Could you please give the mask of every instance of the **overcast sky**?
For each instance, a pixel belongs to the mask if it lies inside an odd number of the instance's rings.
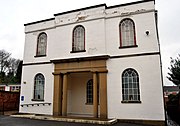
[[[12,57],[16,58],[23,59],[24,37],[25,37],[24,30],[24,26],[23,24],[45,19],[52,18],[54,14],[81,8],[106,3],[107,6],[109,6],[127,3],[136,1],[138,0],[73,0],[18,0],[0,0],[0,50],[3,49],[11,53],[12,53]],[[180,52],[180,0],[156,0],[156,10],[158,10],[158,23],[160,39],[162,59],[163,65],[163,71],[164,85],[171,85],[172,83],[166,79],[166,75],[167,77],[168,68],[170,64],[170,57],[177,57]]]

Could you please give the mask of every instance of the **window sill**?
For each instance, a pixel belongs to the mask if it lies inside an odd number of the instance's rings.
[[[46,57],[46,55],[38,55],[34,56],[35,58],[40,57]]]
[[[93,105],[93,103],[85,103],[85,105]]]
[[[140,101],[121,101],[121,103],[143,103]]]
[[[78,51],[72,51],[69,53],[75,53],[86,52],[86,50],[82,50]]]
[[[85,103],[85,105],[93,105],[93,103]],[[99,102],[98,105],[100,105]]]
[[[131,48],[138,47],[138,45],[134,45],[130,46],[124,46],[118,48],[120,49],[127,48]]]
[[[37,101],[41,102],[45,100],[43,99],[31,99],[31,101],[36,101],[39,102]]]

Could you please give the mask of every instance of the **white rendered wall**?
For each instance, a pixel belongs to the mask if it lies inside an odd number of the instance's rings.
[[[156,33],[155,24],[154,12],[149,12],[151,13],[146,13],[134,15],[127,16],[121,17],[112,18],[106,19],[106,37],[107,51],[111,56],[116,55],[124,55],[133,54],[146,53],[155,52],[159,52],[157,37]],[[121,20],[126,19],[124,18],[129,18],[133,20],[135,24],[136,39],[136,43],[138,47],[128,48],[120,48],[119,50],[120,44],[120,40],[119,25]],[[148,30],[149,31],[149,35],[146,35],[146,31]]]
[[[21,97],[20,99],[20,112],[29,113],[45,114],[49,114],[52,115],[53,104],[53,100],[54,80],[52,73],[53,71],[53,67],[55,67],[51,64],[42,64],[44,65],[39,65],[23,66],[22,77],[21,92],[21,96],[24,96],[24,101],[21,101]],[[34,92],[34,78],[36,74],[37,74],[40,73],[44,75],[45,79],[44,96],[44,101],[32,101]],[[27,108],[27,106],[23,106],[23,108],[21,105],[26,104],[34,104],[37,103],[51,103],[50,107],[49,105],[42,106],[44,105],[35,106],[37,105],[33,106],[29,105]],[[27,84],[24,84],[25,83]]]
[[[159,57],[158,55],[156,56],[142,56],[136,57],[120,58],[112,59],[108,60],[107,64],[108,68],[107,83],[108,105],[108,118],[128,119],[132,119],[153,120],[164,120],[163,96],[162,83],[161,73],[160,66]],[[122,72],[128,68],[132,68],[136,70],[138,72],[139,76],[139,77],[140,99],[142,103],[121,103],[122,99],[122,78],[121,80]]]
[[[45,57],[33,57],[36,56],[37,40],[38,35],[42,32],[40,31],[39,31],[31,33],[27,33],[26,35],[24,57],[24,63],[41,62],[46,62],[55,59],[69,58],[78,57],[91,56],[98,55],[102,55],[106,54],[105,39],[104,35],[105,37],[104,19],[99,19],[101,20],[94,20],[89,22],[85,22],[68,25],[57,27],[54,29],[44,30],[44,31],[47,35],[47,56]],[[72,50],[72,34],[73,28],[78,25],[80,25],[84,26],[85,30],[85,48],[86,52],[76,53],[70,53]]]
[[[111,8],[105,8],[104,6],[96,8],[79,11],[56,16],[54,20],[47,21],[26,26],[25,29],[26,35],[24,57],[24,63],[43,62],[47,62],[53,59],[58,59],[80,57],[84,57],[98,55],[118,55],[144,53],[158,51],[158,45],[156,31],[155,27],[154,6],[154,1],[147,2],[128,6],[123,6]],[[120,44],[119,35],[119,22],[125,18],[130,18],[134,21],[135,25],[136,37],[136,41],[139,48],[119,49]],[[82,25],[85,29],[85,48],[86,52],[76,53],[70,53],[72,50],[72,36],[73,28],[78,25]],[[36,56],[37,40],[38,36],[41,32],[45,32],[47,35],[47,52],[46,57],[33,57]],[[147,29],[151,33],[147,36],[145,33]],[[81,20],[78,20],[80,16]]]
[[[106,9],[106,18],[112,17],[123,16],[129,15],[136,14],[147,11],[154,10],[155,8],[154,1],[148,1],[150,2],[146,2],[138,4],[133,4],[126,6],[119,6]]]
[[[53,49],[54,50],[50,50],[49,53],[50,57],[56,59],[63,58],[82,57],[87,56],[100,55],[105,54],[105,45],[104,41],[105,41],[104,35],[105,37],[104,26],[104,19],[99,19],[101,20],[95,20],[87,22],[83,22],[74,24],[66,25],[59,27],[57,27],[54,33],[54,36],[56,37],[53,37],[49,48]],[[70,53],[72,50],[72,32],[75,26],[78,26],[76,25],[80,25],[84,26],[85,30],[85,48],[86,52],[76,53]]]

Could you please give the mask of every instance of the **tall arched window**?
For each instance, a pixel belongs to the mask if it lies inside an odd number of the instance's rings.
[[[45,79],[43,75],[39,73],[39,74],[36,75],[34,79],[34,93],[33,100],[44,100],[44,91]]]
[[[86,103],[89,104],[93,104],[93,79],[91,79],[87,82],[86,93]]]
[[[44,33],[40,33],[38,37],[37,44],[37,49],[36,56],[45,56],[46,54],[47,41],[47,37],[46,33],[42,32]]]
[[[72,48],[72,52],[80,52],[85,51],[85,28],[83,26],[79,25],[75,27],[73,31],[73,37]]]
[[[139,78],[138,74],[134,69],[130,68],[129,68],[125,70],[124,71],[122,74],[122,95],[123,101],[121,102],[140,102],[140,98],[139,83]]]
[[[123,19],[120,23],[119,27],[120,31],[120,47],[123,47],[136,46],[136,38],[135,29],[135,25],[133,21],[133,20],[126,18],[128,19]]]

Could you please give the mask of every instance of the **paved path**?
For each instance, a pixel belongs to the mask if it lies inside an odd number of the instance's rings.
[[[91,124],[75,123],[61,122],[55,121],[39,120],[28,119],[22,118],[16,118],[8,116],[4,116],[0,115],[0,126],[37,126],[35,125],[40,126],[101,126],[103,125]],[[144,125],[132,124],[124,123],[117,123],[111,126],[146,126]]]

